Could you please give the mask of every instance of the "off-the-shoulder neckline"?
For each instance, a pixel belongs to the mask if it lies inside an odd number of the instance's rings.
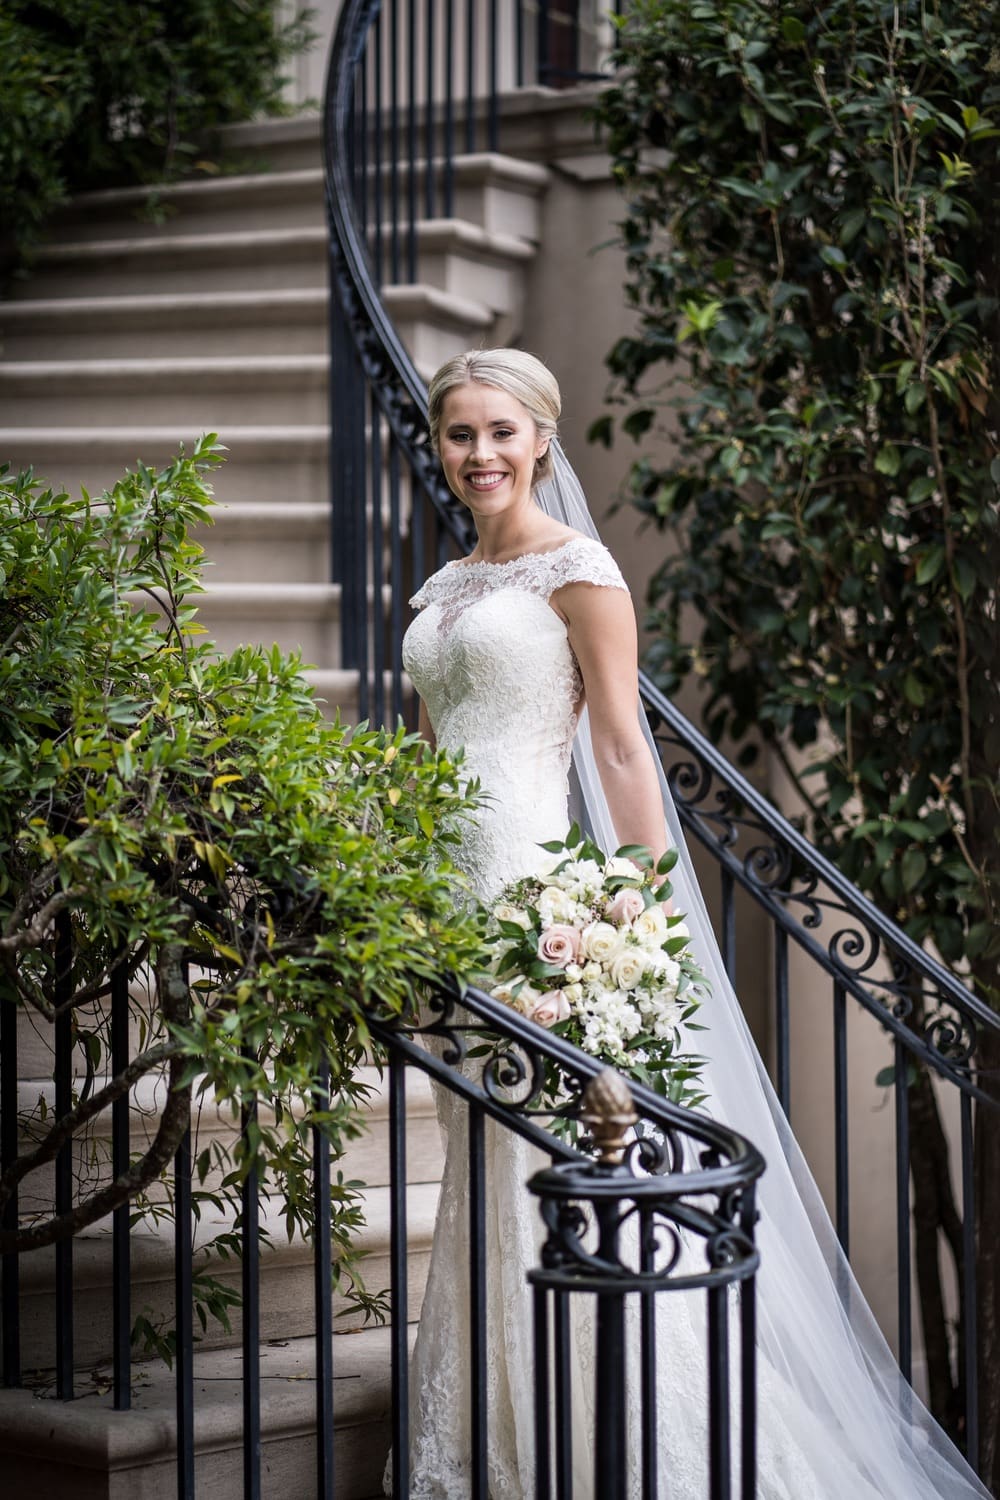
[[[596,540],[582,533],[578,533],[556,546],[542,551],[528,551],[507,559],[495,561],[480,559],[472,561],[464,559],[453,559],[445,565],[448,569],[504,568],[525,560],[553,556],[581,541],[593,542]]]

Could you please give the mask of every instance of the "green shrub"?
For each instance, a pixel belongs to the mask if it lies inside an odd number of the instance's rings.
[[[150,1194],[189,1123],[193,1093],[224,1102],[261,1101],[260,1121],[239,1140],[222,1195],[235,1201],[246,1167],[256,1160],[282,1198],[288,1230],[310,1231],[310,1126],[318,1123],[330,1136],[335,1161],[358,1127],[357,1107],[366,1092],[354,1074],[369,1041],[366,1013],[400,1013],[416,1005],[425,976],[472,968],[480,950],[474,917],[463,915],[460,880],[445,857],[457,822],[471,808],[455,761],[426,751],[411,734],[346,728],[323,717],[294,658],[248,646],[222,657],[194,633],[201,553],[186,532],[209,516],[206,471],[219,457],[213,438],[156,476],[139,467],[100,499],[53,494],[28,474],[0,478],[0,987],[50,1036],[59,1008],[71,1016],[80,1087],[68,1115],[57,1121],[41,1107],[24,1124],[32,1138],[0,1182],[0,1207],[17,1180],[25,1191],[64,1139],[85,1132],[114,1099],[166,1069],[170,1085],[146,1149],[115,1182],[103,1161],[78,1181],[72,1210],[60,1216],[41,1209],[0,1234],[0,1250],[35,1248],[75,1233],[127,1200],[139,1211],[160,1212]],[[124,964],[142,1041],[127,1070],[110,1066],[108,986],[114,965]],[[354,1273],[350,1236],[360,1217],[359,1184],[336,1184],[334,1232],[343,1277]],[[75,956],[70,974],[57,959],[52,930],[69,927]],[[330,1066],[331,1103],[321,1107],[313,1093],[324,1059]],[[219,1162],[198,1151],[200,1178]]]
[[[0,227],[20,253],[30,250],[52,211],[73,191],[121,183],[166,181],[191,169],[205,149],[205,136],[214,126],[282,110],[282,64],[312,41],[305,10],[283,25],[276,24],[273,0],[241,0],[241,4],[220,4],[215,0],[191,0],[183,5],[141,0],[9,0],[0,10]]]
[[[1000,631],[997,590],[1000,573],[1000,302],[1000,10],[983,0],[946,0],[933,6],[833,3],[781,7],[762,1],[633,0],[618,31],[617,78],[598,108],[628,208],[621,230],[637,327],[609,356],[625,430],[637,439],[659,425],[674,439],[668,462],[642,455],[629,474],[631,499],[674,543],[652,582],[652,671],[668,692],[694,673],[703,683],[712,735],[764,741],[785,766],[811,837],[912,937],[946,958],[987,1001],[1000,1008]],[[911,1088],[917,1260],[934,1412],[956,1431],[963,1371],[952,1354],[937,1251],[961,1261],[944,1141],[928,1076],[922,1070]],[[1000,1158],[1000,1111],[986,1107],[977,1114],[980,1330],[995,1327],[1000,1308],[996,1163]],[[991,1485],[1000,1481],[1000,1364],[983,1339],[980,1470]],[[987,1033],[975,1054],[980,1084],[996,1093],[1000,1056]],[[610,440],[610,414],[594,434]]]

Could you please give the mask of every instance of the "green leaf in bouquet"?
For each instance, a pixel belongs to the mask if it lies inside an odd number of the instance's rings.
[[[670,938],[668,937],[662,945],[663,951],[672,957],[684,950],[688,942],[687,937],[678,937]]]
[[[556,840],[545,842],[538,846],[543,850],[550,853],[556,853],[563,852],[567,845],[562,841]]]
[[[651,851],[648,846],[636,844],[621,845],[616,852],[615,857],[628,858],[645,869],[651,868],[653,863]]]
[[[656,873],[662,875],[669,874],[672,869],[676,866],[679,856],[677,848],[671,847],[666,850],[657,863],[656,868]]]
[[[526,930],[520,924],[511,920],[500,918],[497,923],[498,929],[501,935],[519,941],[525,940]]]

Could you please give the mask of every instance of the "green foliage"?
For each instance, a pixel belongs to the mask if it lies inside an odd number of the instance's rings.
[[[638,439],[653,428],[681,433],[669,462],[639,457],[628,482],[634,504],[679,543],[653,579],[653,674],[668,691],[694,672],[705,682],[711,733],[764,736],[797,782],[814,838],[892,916],[954,963],[964,961],[982,992],[1000,1002],[1000,851],[997,579],[1000,565],[997,357],[1000,250],[1000,12],[980,0],[951,0],[933,7],[833,4],[782,9],[758,0],[727,4],[637,0],[618,24],[617,77],[597,106],[629,213],[621,227],[638,329],[609,355],[625,431]],[[591,435],[610,443],[614,424],[604,417]]]
[[[217,171],[217,164],[204,160],[205,133],[222,124],[282,110],[282,64],[311,41],[307,10],[277,25],[273,0],[247,0],[222,6],[214,0],[192,0],[181,6],[151,0],[9,0],[0,10],[0,98],[3,102],[3,128],[0,132],[0,224],[19,250],[29,250],[49,216],[73,191],[116,183],[166,181],[196,166]]]
[[[85,1083],[62,1122],[40,1109],[24,1124],[32,1140],[0,1181],[0,1198],[44,1164],[69,1132],[82,1140],[114,1098],[166,1069],[169,1076],[146,1149],[116,1183],[100,1161],[63,1218],[39,1217],[0,1237],[1,1248],[33,1248],[79,1230],[129,1198],[142,1213],[169,1213],[169,1186],[158,1182],[199,1098],[221,1107],[260,1104],[231,1155],[195,1146],[196,1207],[238,1207],[240,1183],[255,1162],[282,1200],[288,1235],[310,1231],[310,1129],[318,1124],[330,1137],[335,1162],[358,1129],[365,1089],[355,1072],[368,1053],[367,1015],[408,1012],[418,1004],[425,976],[471,968],[481,949],[473,908],[446,856],[458,822],[472,807],[457,761],[432,753],[405,730],[348,729],[324,719],[295,658],[249,646],[222,657],[197,633],[196,602],[202,559],[188,529],[210,518],[207,473],[221,454],[212,436],[156,476],[140,466],[100,499],[55,494],[28,474],[0,477],[0,986],[45,1029],[68,1007]],[[360,1217],[360,1185],[337,1174],[332,1186],[338,1278],[368,1306],[350,1245]],[[114,965],[126,966],[137,1049],[127,1069],[111,1067],[108,992]],[[225,1318],[226,1290],[202,1267],[204,1312]],[[70,972],[55,954],[52,927],[69,923],[75,956]],[[328,1102],[315,1093],[324,1062],[331,1072]],[[237,1240],[223,1235],[214,1251],[235,1250]],[[167,1336],[143,1324],[147,1343]]]

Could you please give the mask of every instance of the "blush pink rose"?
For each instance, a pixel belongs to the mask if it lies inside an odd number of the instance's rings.
[[[530,1014],[530,1018],[538,1024],[544,1027],[550,1027],[557,1023],[568,1019],[571,1013],[570,1003],[562,990],[554,990],[545,994]]]
[[[615,923],[630,923],[646,908],[641,893],[633,887],[624,887],[616,895],[608,907],[607,912],[608,919]]]
[[[539,938],[537,950],[538,956],[542,961],[564,968],[570,963],[575,963],[579,957],[580,935],[578,929],[565,924],[553,924],[542,932]]]

